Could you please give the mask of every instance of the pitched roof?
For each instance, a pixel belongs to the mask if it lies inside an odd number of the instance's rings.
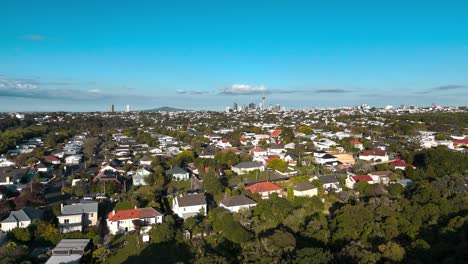
[[[133,209],[121,210],[115,211],[114,215],[112,211],[108,214],[108,218],[110,221],[114,221],[130,219],[135,219],[152,218],[158,216],[162,216],[162,214],[153,208],[137,208]]]
[[[351,144],[356,145],[360,145],[358,144],[362,145],[363,143],[356,139],[355,139],[351,141]]]
[[[282,188],[270,182],[258,182],[260,183],[256,183],[245,188],[245,189],[250,191],[253,193],[269,192],[274,191],[282,190]]]
[[[405,167],[405,168],[410,166],[413,167],[414,167],[413,165],[409,164],[407,164],[404,160],[398,159],[391,163],[392,166],[397,167]]]
[[[34,208],[26,207],[22,209],[17,211],[11,211],[8,217],[1,222],[4,223],[14,223],[24,221],[31,221],[35,219],[41,219],[43,215],[43,211],[41,210],[36,209]]]
[[[385,151],[377,148],[373,148],[375,149],[367,150],[362,151],[360,155],[363,156],[384,156],[386,155],[386,151]]]
[[[284,146],[280,144],[273,144],[267,148],[271,149],[284,149]]]
[[[187,171],[178,166],[177,166],[173,167],[173,168],[166,171],[167,174],[172,174],[170,175],[179,174],[184,174],[188,173]]]
[[[392,172],[390,171],[375,171],[377,172],[373,172],[369,173],[369,175],[384,176],[388,176],[392,174]]]
[[[271,132],[271,137],[278,137],[282,132],[282,130],[278,129],[276,129]]]
[[[227,207],[239,206],[244,205],[256,205],[257,203],[244,195],[239,195],[235,196],[227,197],[220,201],[220,204],[222,204]]]
[[[86,213],[93,213],[98,212],[98,202],[94,201],[91,201],[83,200],[79,202],[81,203],[69,205],[64,205],[61,211],[62,216],[63,215],[72,215]]]
[[[266,150],[258,146],[256,146],[256,147],[251,149],[250,152],[266,152]]]
[[[61,160],[59,159],[55,156],[47,156],[46,158],[45,156],[45,161],[50,162],[56,162]]]
[[[204,195],[204,193],[199,193],[195,194],[189,194],[182,196],[180,196],[176,197],[179,207],[193,206],[198,205],[206,205],[206,199]]]
[[[263,165],[261,163],[253,161],[249,161],[251,162],[241,162],[233,166],[233,167],[241,169],[243,168],[245,169],[252,168],[256,168],[263,167]]]
[[[371,177],[368,175],[356,175],[351,177],[357,182],[363,180],[369,182],[369,181],[373,181]]]
[[[294,190],[299,191],[304,191],[318,188],[309,182],[307,181],[301,181],[303,182],[298,182],[294,183]]]
[[[339,183],[338,179],[333,175],[323,175],[325,176],[320,176],[318,177],[320,181],[321,181],[325,184],[332,183]]]

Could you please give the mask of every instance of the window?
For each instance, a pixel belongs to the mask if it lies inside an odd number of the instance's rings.
[[[90,213],[90,217],[93,217],[93,213]]]
[[[68,224],[69,223],[69,219],[64,219],[64,223]]]

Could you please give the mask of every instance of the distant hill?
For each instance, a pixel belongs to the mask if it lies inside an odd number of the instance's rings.
[[[152,109],[142,110],[142,112],[173,112],[190,111],[188,110],[175,108],[167,106],[163,106],[165,107],[161,107]]]

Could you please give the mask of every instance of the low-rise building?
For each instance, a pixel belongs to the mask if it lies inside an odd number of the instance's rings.
[[[241,162],[237,164],[232,166],[232,171],[238,174],[238,175],[247,173],[251,171],[260,170],[258,171],[263,171],[265,170],[265,166],[258,162],[252,161],[250,162]]]
[[[310,197],[318,195],[318,188],[309,182],[308,181],[304,181],[302,182],[298,182],[294,183],[293,190],[294,196],[298,196],[303,197],[305,196]]]
[[[234,196],[226,197],[220,201],[220,207],[225,208],[231,212],[231,213],[236,212],[237,212],[242,209],[246,209],[250,210],[252,208],[257,205],[257,203],[251,199],[244,195],[236,195],[238,196]]]
[[[204,193],[197,193],[195,194],[189,194],[181,196],[177,196],[174,200],[172,209],[174,213],[181,217],[185,219],[194,216],[198,214],[207,215],[207,204],[206,199]]]
[[[98,221],[98,202],[94,201],[86,200],[82,200],[78,203],[76,203],[69,205],[61,205],[61,215],[57,216],[59,229],[60,229],[61,233],[80,232],[86,227],[91,226],[97,225]]]
[[[43,211],[33,208],[27,207],[20,210],[10,212],[9,216],[0,223],[1,227],[0,228],[2,232],[8,232],[17,227],[21,228],[25,228],[29,226],[34,220],[41,220],[43,217]]]
[[[119,210],[114,210],[108,214],[107,225],[110,233],[114,235],[120,233],[125,233],[130,231],[134,231],[136,227],[143,227],[158,223],[162,223],[163,219],[163,214],[159,212],[153,208],[133,208],[135,209]]]
[[[270,182],[258,182],[244,188],[252,193],[258,193],[261,197],[263,199],[268,199],[270,194],[275,193],[277,193],[279,197],[283,197],[283,189],[280,187]]]
[[[82,259],[89,247],[91,239],[62,239],[52,251],[52,255],[45,264],[64,264],[62,263],[71,264],[75,264],[82,263]]]

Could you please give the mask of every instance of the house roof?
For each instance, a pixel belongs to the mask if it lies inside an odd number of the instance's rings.
[[[43,211],[41,210],[36,209],[34,208],[26,207],[22,209],[17,211],[11,211],[8,217],[1,222],[2,223],[14,223],[24,221],[31,221],[35,219],[41,219],[43,215]]]
[[[130,219],[135,219],[152,218],[158,216],[162,216],[162,214],[153,208],[137,208],[133,209],[121,210],[115,211],[115,215],[112,211],[108,214],[108,218],[110,221],[114,221]]]
[[[351,144],[356,145],[362,145],[363,143],[356,139],[355,139],[351,141]]]
[[[320,181],[321,181],[325,184],[332,183],[339,183],[338,179],[333,175],[323,175],[325,176],[320,176],[318,177]]]
[[[390,171],[375,171],[377,172],[373,172],[369,173],[369,175],[382,176],[389,176],[393,173]]]
[[[328,154],[325,154],[321,157],[318,158],[325,159],[336,159],[336,157],[327,153]]]
[[[188,172],[180,167],[178,166],[177,166],[173,167],[173,168],[166,171],[166,174],[172,174],[170,175],[179,174],[187,174]]]
[[[305,191],[313,189],[314,189],[318,188],[309,182],[307,181],[301,181],[303,182],[298,182],[294,183],[294,190],[299,191]]]
[[[200,205],[206,205],[206,199],[204,193],[198,193],[196,194],[189,194],[182,196],[180,196],[176,197],[179,207],[193,206]]]
[[[233,167],[241,169],[255,168],[259,168],[264,166],[261,163],[253,161],[249,161],[251,162],[241,162],[233,166]]]
[[[253,193],[258,193],[275,191],[282,190],[282,188],[270,182],[261,182],[250,185],[244,189],[251,191]]]
[[[409,164],[407,164],[404,160],[398,159],[394,161],[391,164],[392,166],[397,167],[405,167],[405,168],[410,166],[413,167],[414,167],[413,165]]]
[[[45,161],[50,162],[56,162],[61,160],[59,159],[55,156],[47,156],[46,158],[45,156]]]
[[[360,155],[363,156],[384,156],[386,155],[386,151],[385,151],[377,148],[373,148],[375,149],[367,150],[362,151]]]
[[[280,144],[271,144],[273,145],[269,146],[269,149],[284,149],[284,146]]]
[[[369,182],[369,181],[373,181],[371,177],[368,175],[356,175],[351,177],[357,182],[363,180]]]
[[[152,161],[152,158],[150,157],[144,157],[139,160],[141,161]]]
[[[233,196],[224,198],[220,203],[227,207],[239,206],[246,205],[256,205],[257,203],[244,195],[236,195],[238,196]]]
[[[251,149],[250,151],[253,152],[266,152],[266,150],[258,146],[256,146],[256,147]]]
[[[61,211],[62,216],[63,215],[72,215],[86,213],[94,213],[98,212],[98,202],[94,201],[91,201],[83,200],[79,202],[81,203],[69,205],[64,205]]]
[[[278,137],[282,132],[282,130],[278,129],[276,129],[271,132],[271,137]]]

